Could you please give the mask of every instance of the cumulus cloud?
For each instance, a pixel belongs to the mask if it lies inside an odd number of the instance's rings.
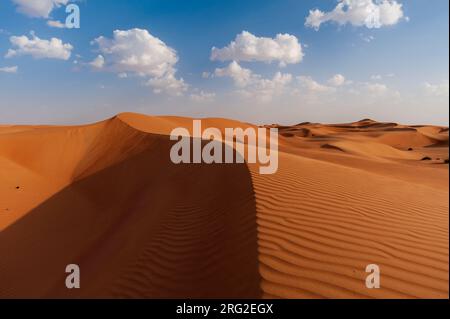
[[[105,60],[103,56],[102,55],[98,55],[94,60],[89,63],[92,67],[96,69],[100,69],[103,68],[104,64],[105,64]],[[120,73],[119,76],[120,78]]]
[[[17,73],[18,69],[18,66],[11,66],[7,67],[0,67],[0,73]]]
[[[336,74],[323,81],[318,81],[309,75],[305,75],[293,76],[293,74],[277,72],[273,77],[269,77],[254,73],[252,70],[242,67],[238,62],[234,61],[225,67],[216,69],[209,78],[227,77],[232,80],[235,88],[233,92],[234,96],[241,99],[248,98],[250,102],[255,101],[263,103],[269,103],[276,99],[277,102],[295,105],[299,103],[328,106],[335,105],[371,106],[388,103],[391,105],[396,105],[404,98],[398,91],[380,82],[363,82],[353,81],[340,74]],[[425,87],[431,92],[440,92],[436,86],[428,85]],[[447,95],[448,93],[448,83],[447,85]],[[444,93],[446,89],[441,89]]]
[[[19,12],[31,17],[44,18],[48,18],[53,9],[58,7],[62,5],[66,5],[70,0],[12,0],[17,5],[17,9]]]
[[[345,77],[341,74],[336,74],[328,80],[328,83],[333,86],[337,86],[336,87],[344,85],[346,82],[346,81]]]
[[[308,76],[298,76],[297,79],[299,82],[301,87],[309,93],[331,93],[336,91],[336,88],[321,84],[315,81],[312,77]]]
[[[227,46],[220,49],[213,46],[211,53],[211,60],[226,61],[245,61],[249,62],[253,61],[268,62],[278,61],[282,67],[288,64],[295,64],[301,62],[304,56],[301,45],[295,36],[287,34],[279,34],[274,38],[262,37],[258,37],[246,31],[244,31],[237,35],[234,41],[233,41]]]
[[[241,67],[236,61],[232,61],[226,68],[217,68],[214,73],[214,76],[219,77],[229,77],[233,79],[235,86],[239,89],[236,91],[246,97],[255,98],[263,102],[271,101],[274,96],[279,95],[284,92],[292,80],[292,74],[285,74],[278,72],[271,78],[264,78],[260,75],[254,74],[251,70]]]
[[[22,36],[11,36],[10,41],[14,49],[9,49],[5,57],[10,58],[16,56],[26,55],[30,55],[34,58],[39,59],[45,58],[56,59],[68,60],[70,58],[73,47],[70,43],[63,43],[61,39],[56,38],[52,38],[49,40],[41,39],[32,32],[30,38],[24,35]]]
[[[443,82],[439,84],[433,84],[426,82],[424,85],[425,90],[429,95],[439,97],[448,97],[449,95],[449,82]]]
[[[135,28],[128,30],[114,30],[112,39],[101,36],[96,39],[91,43],[97,45],[103,59],[102,67],[108,68],[110,70],[119,74],[134,74],[139,76],[148,78],[147,84],[153,88],[155,93],[167,92],[168,93],[178,95],[187,90],[187,85],[183,79],[178,79],[175,75],[176,71],[175,66],[178,61],[177,52],[158,38],[150,34],[147,30]]]
[[[136,73],[141,76],[161,77],[165,74],[173,71],[174,65],[179,61],[175,50],[166,45],[163,41],[151,35],[147,30],[134,28],[126,31],[118,30],[114,30],[112,39],[101,36],[95,39],[92,43],[98,45],[99,50],[107,62],[115,71]]]
[[[356,26],[364,26],[368,28],[379,28],[383,26],[396,25],[404,16],[402,4],[394,0],[338,0],[339,2],[335,8],[329,12],[324,12],[318,9],[310,10],[308,17],[306,19],[305,26],[318,30],[322,24],[331,21],[341,25],[350,24]]]
[[[288,88],[288,86],[292,81],[292,74],[277,72],[271,79],[262,78],[258,76],[258,80],[254,82],[254,84],[245,90],[243,93],[253,98],[256,98],[266,102],[272,100],[273,97],[280,95],[286,92]]]
[[[56,28],[65,28],[66,26],[65,24],[57,20],[48,20],[47,23],[48,26]]]
[[[201,92],[191,94],[190,97],[190,99],[196,102],[211,102],[215,100],[215,98],[216,94],[202,91],[199,91]]]
[[[241,67],[236,61],[232,61],[226,68],[219,68],[214,71],[214,76],[219,77],[229,77],[233,80],[236,87],[238,88],[237,92],[246,97],[255,98],[263,102],[271,101],[274,96],[279,95],[284,91],[292,80],[292,75],[290,74],[278,72],[271,78],[264,78],[258,74],[254,74],[251,70]]]
[[[336,74],[328,80],[328,85],[317,82],[310,76],[299,76],[295,77],[296,82],[291,74],[278,72],[271,78],[265,78],[258,74],[253,73],[250,69],[243,68],[235,60],[226,67],[216,69],[213,76],[218,77],[228,77],[232,79],[237,89],[237,92],[247,97],[255,98],[266,102],[272,100],[273,96],[278,96],[283,94],[292,95],[329,95],[338,91],[338,87],[353,83],[350,81],[346,80],[344,76],[340,74]]]
[[[179,96],[184,95],[182,94],[188,90],[188,86],[183,79],[177,79],[172,73],[168,73],[161,77],[150,78],[147,83],[147,85],[153,88],[153,92],[157,94],[165,92],[171,95]]]
[[[388,88],[385,84],[379,83],[366,83],[365,86],[365,88],[369,94],[376,95],[382,95],[388,92]]]
[[[229,77],[233,79],[236,86],[240,87],[244,87],[250,84],[254,80],[254,76],[251,70],[241,67],[236,61],[232,61],[227,67],[223,68],[217,68],[214,73],[215,76],[220,77]]]

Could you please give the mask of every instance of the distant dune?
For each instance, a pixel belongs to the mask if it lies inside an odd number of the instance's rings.
[[[422,125],[411,126],[378,122],[368,119],[353,123],[327,125],[307,122],[292,126],[269,125],[279,129],[279,169],[275,175],[260,175],[256,164],[173,164],[168,156],[173,143],[168,136],[174,127],[192,128],[192,118],[155,117],[125,113],[102,122],[81,126],[0,126],[0,298],[32,297],[91,298],[111,297],[128,298],[449,298],[449,213],[448,128]],[[65,286],[65,266],[77,263],[81,269],[81,289],[68,290]],[[381,270],[381,289],[367,289],[365,284],[367,264],[378,264]],[[202,119],[203,128],[257,127],[251,124],[223,119]]]

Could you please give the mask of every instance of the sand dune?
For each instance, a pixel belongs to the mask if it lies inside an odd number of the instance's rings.
[[[192,128],[192,119],[177,117],[155,117],[126,113],[108,120],[85,126],[0,126],[0,280],[0,298],[33,297],[199,298],[203,297],[260,298],[448,298],[448,224],[449,201],[448,177],[448,128],[433,126],[414,126],[378,122],[368,119],[353,123],[335,124],[302,123],[292,126],[278,126],[280,134],[279,171],[272,175],[260,175],[256,164],[197,164],[175,165],[170,161],[169,152],[173,143],[168,136],[174,127]],[[69,290],[65,288],[65,265],[80,264],[82,275],[82,289]],[[367,289],[365,266],[374,263],[381,267],[381,289]],[[217,118],[202,120],[203,127],[216,127],[223,131],[227,127],[256,127],[251,124]]]

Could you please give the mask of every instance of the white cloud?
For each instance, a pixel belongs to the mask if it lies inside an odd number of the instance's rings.
[[[210,72],[205,72],[207,71],[203,72],[202,73],[202,78],[205,78],[206,79],[210,77],[211,76]]]
[[[235,61],[233,61],[225,68],[217,68],[213,74],[218,77],[226,77],[224,76],[231,77],[234,81],[235,85],[239,87],[244,87],[250,84],[253,79],[254,75],[253,75],[251,70],[243,68]]]
[[[381,74],[375,74],[370,76],[370,79],[373,81],[379,81],[383,79],[384,78],[391,78],[395,77],[395,74],[393,73],[388,73],[383,75]]]
[[[379,83],[366,83],[365,86],[365,88],[369,94],[376,95],[383,95],[388,92],[388,88],[385,84]]]
[[[18,66],[12,66],[8,67],[0,67],[0,73],[17,73],[18,69]]]
[[[91,44],[97,44],[105,60],[111,67],[114,71],[135,73],[141,76],[161,77],[168,73],[173,72],[174,66],[178,61],[176,51],[169,47],[161,40],[151,35],[147,30],[134,28],[126,31],[118,30],[114,30],[112,39],[106,38],[102,36],[95,39]]]
[[[402,5],[394,0],[338,0],[339,2],[335,8],[329,12],[323,12],[318,9],[310,10],[309,15],[306,19],[305,25],[318,30],[322,24],[331,21],[335,22],[340,25],[351,24],[355,26],[364,26],[368,28],[379,28],[383,26],[396,25],[404,16]]]
[[[382,79],[382,75],[376,74],[374,76],[373,74],[370,78],[371,80],[378,81]]]
[[[10,41],[14,49],[9,49],[5,57],[8,58],[16,56],[26,55],[30,55],[34,58],[39,59],[46,58],[67,60],[70,58],[73,47],[70,43],[63,43],[61,39],[56,38],[52,38],[49,40],[39,39],[32,31],[30,39],[26,36],[11,36]]]
[[[324,12],[323,12],[318,9],[313,9],[315,10],[310,10],[309,13],[308,17],[306,19],[305,26],[314,28],[314,29],[318,30],[323,22],[327,20],[327,19]]]
[[[236,61],[232,61],[226,68],[217,68],[214,73],[214,77],[229,77],[233,79],[234,85],[238,88],[237,92],[245,96],[257,99],[266,102],[270,101],[274,96],[278,96],[284,94],[291,95],[293,94],[297,96],[302,95],[319,95],[323,94],[328,95],[337,92],[338,87],[353,83],[350,81],[346,80],[344,76],[340,74],[336,74],[328,80],[329,85],[322,84],[317,82],[310,76],[297,76],[295,84],[293,81],[293,76],[288,73],[285,74],[278,72],[271,78],[265,78],[260,75],[253,73],[250,69],[242,68]]]
[[[389,87],[382,83],[356,82],[352,81],[346,79],[343,85],[339,86],[333,86],[327,80],[327,84],[322,83],[315,80],[310,76],[298,76],[289,91],[294,99],[303,103],[303,105],[320,105],[324,107],[338,106],[343,107],[372,107],[380,105],[397,105],[403,98],[399,92]]]
[[[57,20],[48,20],[47,23],[48,26],[56,28],[65,28],[66,26],[65,24]]]
[[[210,93],[202,91],[198,92],[200,93],[194,93],[190,95],[190,99],[196,102],[211,102],[215,100],[216,93]]]
[[[448,97],[449,95],[449,81],[445,81],[439,84],[433,84],[426,82],[424,85],[425,91],[430,95],[440,97]]]
[[[369,43],[373,41],[374,39],[375,41],[375,37],[371,35],[365,36],[367,35],[361,34],[360,35],[361,39],[365,42]]]
[[[270,79],[261,77],[261,75],[255,74],[250,70],[242,67],[235,61],[233,61],[225,68],[220,68],[216,69],[214,75],[218,77],[228,77],[232,78],[236,87],[239,88],[237,92],[246,97],[258,99],[263,102],[271,101],[274,96],[282,94],[291,82],[292,78],[292,74],[285,74],[278,72]]]
[[[312,77],[308,76],[298,76],[297,79],[300,83],[301,87],[309,93],[331,93],[336,91],[337,90],[333,87],[327,86],[319,83],[315,81]]]
[[[234,61],[225,67],[216,69],[209,78],[227,77],[233,80],[235,90],[230,94],[230,98],[234,98],[244,103],[257,103],[271,105],[277,103],[276,105],[309,105],[310,107],[319,105],[325,107],[338,106],[356,108],[372,108],[377,109],[377,105],[399,105],[405,98],[400,92],[379,81],[373,82],[364,82],[352,81],[341,74],[336,74],[323,81],[318,81],[307,75],[295,76],[278,72],[272,77],[263,76],[243,67],[238,62]],[[432,87],[427,86],[430,90],[435,91]]]
[[[287,34],[277,34],[275,38],[261,37],[257,37],[249,32],[245,31],[237,35],[234,41],[233,41],[227,46],[221,49],[214,47],[212,49],[211,56],[211,60],[228,61],[249,61],[269,62],[278,61],[281,67],[289,64],[293,64],[301,62],[303,58],[303,54],[301,45],[295,36]]]
[[[103,56],[102,55],[98,55],[94,60],[89,63],[93,68],[99,69],[103,68],[104,64],[105,64],[105,60]]]
[[[12,0],[17,5],[17,9],[19,12],[31,17],[48,18],[53,9],[62,5],[66,5],[69,0]]]
[[[182,94],[188,90],[188,86],[182,78],[178,80],[172,73],[168,73],[161,77],[150,78],[146,84],[153,88],[153,93],[159,94],[164,92],[171,95],[179,96],[184,95]]]
[[[344,85],[346,82],[346,81],[345,77],[341,74],[336,74],[328,80],[328,83],[333,86],[337,86],[336,87]]]
[[[271,101],[273,97],[285,93],[288,88],[288,86],[292,81],[292,74],[277,72],[271,79],[267,79],[257,76],[258,80],[253,83],[253,85],[247,88],[242,92],[250,97],[258,99],[264,102]]]
[[[104,60],[104,66],[110,70],[119,74],[124,73],[136,75],[149,78],[147,84],[153,87],[155,93],[160,93],[164,91],[168,93],[178,95],[187,90],[187,86],[182,79],[177,79],[175,75],[176,71],[175,66],[178,61],[177,52],[158,38],[150,34],[147,30],[135,28],[128,30],[114,30],[112,39],[106,38],[102,36],[94,40],[91,44],[97,44],[100,52]]]

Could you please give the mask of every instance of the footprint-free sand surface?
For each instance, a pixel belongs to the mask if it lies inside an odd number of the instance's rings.
[[[174,127],[192,128],[192,118],[155,117],[126,113],[98,123],[80,126],[0,126],[0,298],[101,298],[105,297],[124,298],[449,298],[449,213],[448,128],[435,126],[382,123],[367,119],[355,123],[337,124],[302,123],[292,126],[269,125],[279,129],[279,169],[274,175],[260,175],[257,164],[172,164],[169,154],[173,143],[168,136]],[[78,264],[81,270],[81,288],[68,290],[65,285],[67,264]],[[365,284],[368,264],[378,264],[381,272],[381,288],[369,290]],[[202,119],[202,127],[231,128],[257,126],[225,119]]]

